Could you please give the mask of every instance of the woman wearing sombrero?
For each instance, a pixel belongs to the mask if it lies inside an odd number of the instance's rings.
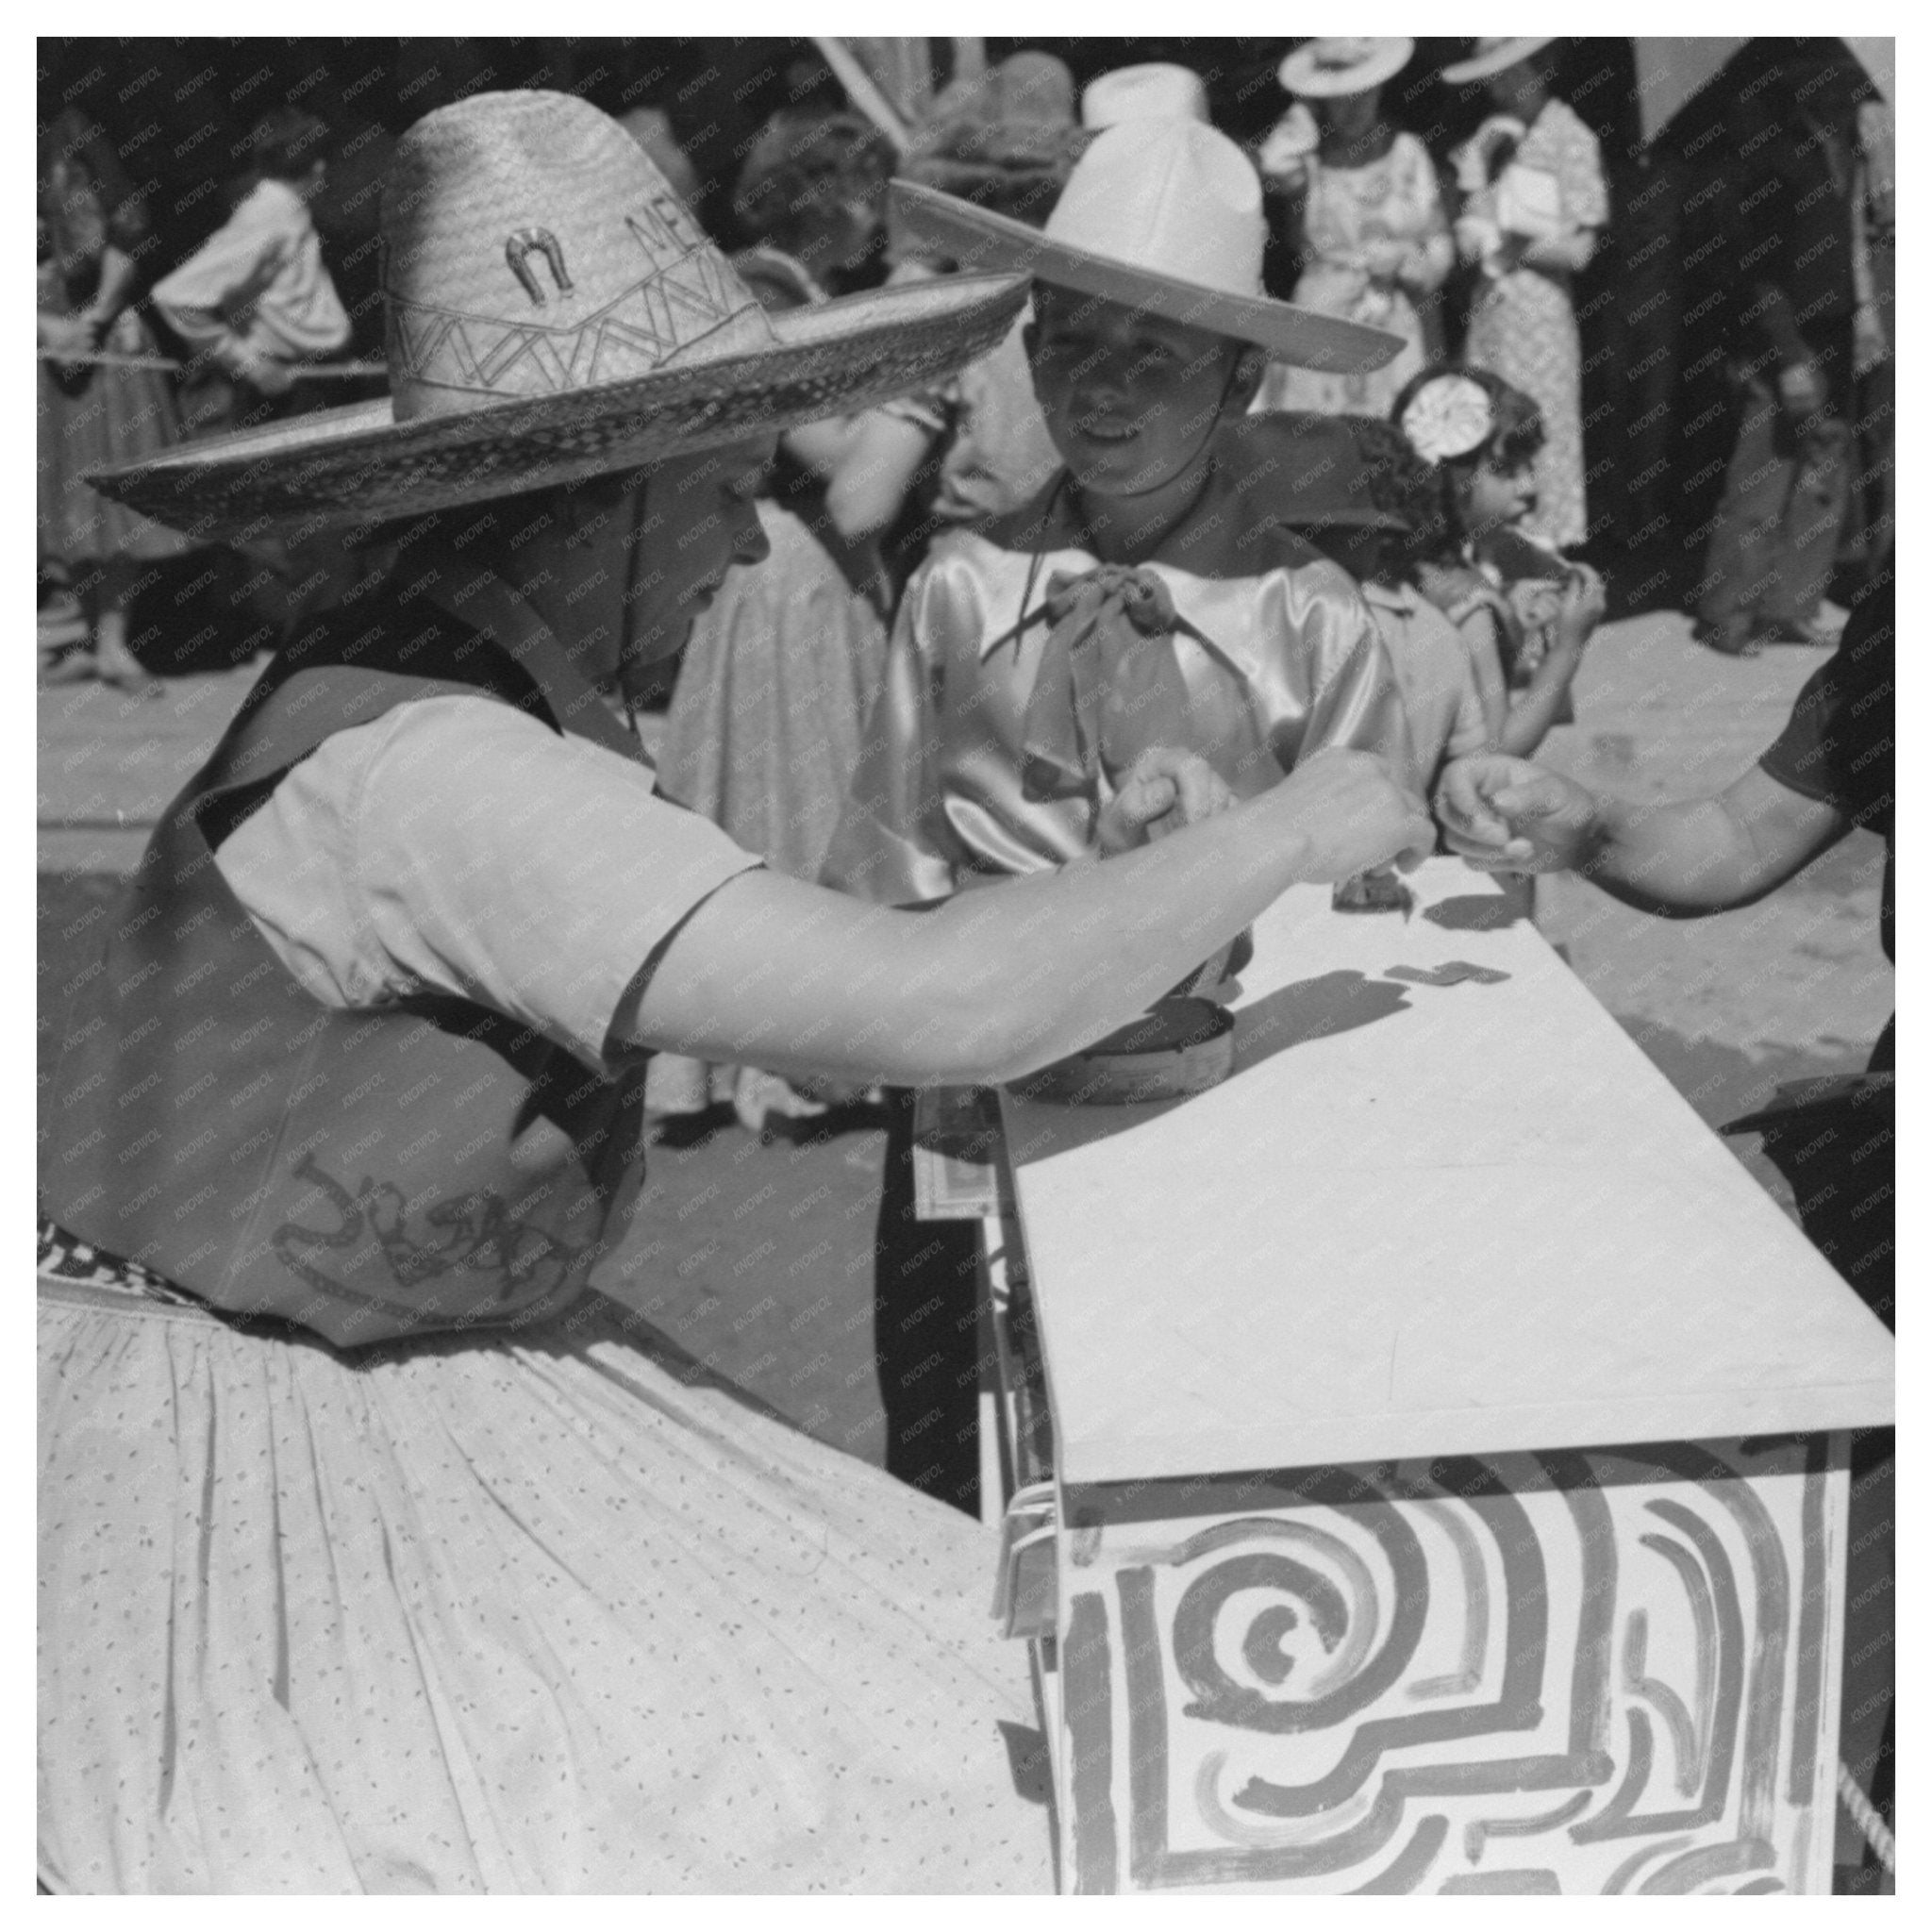
[[[1424,311],[1454,264],[1455,252],[1433,160],[1419,137],[1396,125],[1383,108],[1384,91],[1412,58],[1415,42],[1407,37],[1313,38],[1289,55],[1279,68],[1279,81],[1296,101],[1264,143],[1259,161],[1265,179],[1290,198],[1303,267],[1293,295],[1295,303],[1394,333],[1406,346],[1381,368],[1342,375],[1272,363],[1256,407],[1384,416],[1407,379],[1430,359],[1432,351]]]
[[[402,560],[272,666],[206,765],[164,814],[95,970],[79,977],[47,1106],[41,1286],[41,1877],[56,1891],[413,1891],[1045,1888],[1046,1823],[1015,1793],[998,1724],[1028,1721],[1023,1666],[979,1615],[992,1554],[976,1528],[776,1423],[587,1286],[641,1185],[641,1063],[652,1046],[895,1082],[1013,1075],[1119,1025],[1289,884],[1424,849],[1430,828],[1369,759],[1334,767],[1322,797],[1269,798],[1099,865],[915,916],[875,910],[765,872],[713,826],[663,802],[612,708],[758,537],[741,485],[780,428],[932,380],[1005,331],[1018,286],[964,279],[767,317],[622,129],[574,98],[483,94],[425,119],[400,142],[384,208],[392,399],[175,453],[101,481],[154,515],[193,529],[374,523]]]

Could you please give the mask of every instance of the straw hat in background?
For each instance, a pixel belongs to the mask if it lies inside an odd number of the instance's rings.
[[[934,99],[899,167],[901,177],[1039,225],[1043,222],[1091,135],[1075,122],[1074,78],[1064,63],[1052,55],[1024,51],[1011,56],[980,75],[953,81]]]
[[[1309,41],[1284,58],[1277,72],[1283,90],[1304,99],[1334,98],[1361,92],[1381,86],[1400,73],[1413,56],[1415,41],[1408,37],[1323,37]]]
[[[957,278],[879,291],[769,317],[640,146],[617,123],[576,96],[532,91],[478,94],[425,117],[400,138],[382,208],[390,397],[197,443],[94,474],[96,487],[160,520],[203,535],[284,523],[358,524],[429,511],[588,478],[866,407],[940,380],[1002,338],[1024,303],[1020,281]]]
[[[1475,40],[1470,57],[1441,68],[1441,77],[1448,85],[1460,86],[1489,77],[1523,61],[1552,43],[1553,37],[1488,37]]]
[[[1017,272],[1264,347],[1275,359],[1336,374],[1371,370],[1391,361],[1403,346],[1399,337],[1270,298],[1262,292],[1261,263],[1266,232],[1259,178],[1241,148],[1222,133],[1191,118],[1125,123],[1101,131],[1076,164],[1043,231],[932,189],[895,180],[892,191],[894,219],[905,230],[966,266]]]
[[[1090,130],[1101,130],[1127,121],[1181,117],[1206,124],[1210,120],[1206,86],[1199,74],[1175,63],[1155,62],[1129,66],[1099,75],[1086,87],[1081,100],[1081,120]]]

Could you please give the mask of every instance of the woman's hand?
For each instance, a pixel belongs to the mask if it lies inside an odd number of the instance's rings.
[[[1549,872],[1572,869],[1589,858],[1598,834],[1596,800],[1588,791],[1531,761],[1501,754],[1479,754],[1451,762],[1436,791],[1435,809],[1449,847],[1479,869],[1523,872]]]
[[[1298,762],[1291,774],[1265,796],[1271,808],[1291,814],[1291,824],[1307,848],[1297,875],[1306,882],[1331,883],[1391,862],[1410,872],[1434,851],[1435,828],[1424,801],[1397,779],[1390,763],[1376,754],[1329,746]]]
[[[1377,237],[1365,240],[1360,252],[1362,264],[1367,274],[1378,283],[1392,284],[1402,279],[1404,271],[1410,261],[1411,248],[1407,242],[1386,237]]]
[[[1140,754],[1116,795],[1099,811],[1095,827],[1096,842],[1103,857],[1111,857],[1224,811],[1236,802],[1234,794],[1210,765],[1193,753],[1155,746]]]

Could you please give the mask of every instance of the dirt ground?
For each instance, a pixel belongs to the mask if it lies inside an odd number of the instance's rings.
[[[823,1440],[876,1462],[883,1443],[870,1343],[871,1246],[884,1138],[876,1117],[858,1108],[801,1141],[756,1140],[732,1123],[691,1145],[654,1149],[646,1202],[605,1287],[647,1314],[678,1341]],[[1541,881],[1537,922],[1702,1118],[1714,1125],[1760,1105],[1778,1081],[1859,1067],[1892,1004],[1891,973],[1877,945],[1880,841],[1858,833],[1762,906],[1692,924],[1652,921],[1572,880]],[[170,680],[164,702],[135,703],[95,687],[40,692],[39,1065],[44,1093],[65,1007],[64,987],[97,944],[103,917],[162,805],[206,754],[250,681],[245,670]],[[1818,652],[1786,647],[1754,660],[1722,659],[1691,644],[1684,618],[1660,614],[1607,625],[1592,645],[1575,692],[1579,723],[1552,735],[1544,758],[1601,790],[1659,798],[1718,789],[1770,742]],[[1749,1141],[1726,1142],[1788,1208],[1785,1188]]]

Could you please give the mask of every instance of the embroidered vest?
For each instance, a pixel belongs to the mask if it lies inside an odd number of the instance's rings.
[[[152,1267],[225,1311],[291,1320],[345,1347],[432,1330],[533,1323],[579,1294],[594,1263],[621,1236],[641,1182],[643,1055],[614,1082],[529,1029],[478,1005],[440,995],[365,1012],[325,1008],[286,970],[223,879],[211,845],[324,740],[415,698],[484,693],[636,758],[641,753],[552,642],[518,660],[441,612],[385,602],[373,610],[341,610],[266,674],[204,767],[166,810],[122,903],[103,956],[76,980],[57,1077],[43,1110],[47,1209],[75,1234]]]

